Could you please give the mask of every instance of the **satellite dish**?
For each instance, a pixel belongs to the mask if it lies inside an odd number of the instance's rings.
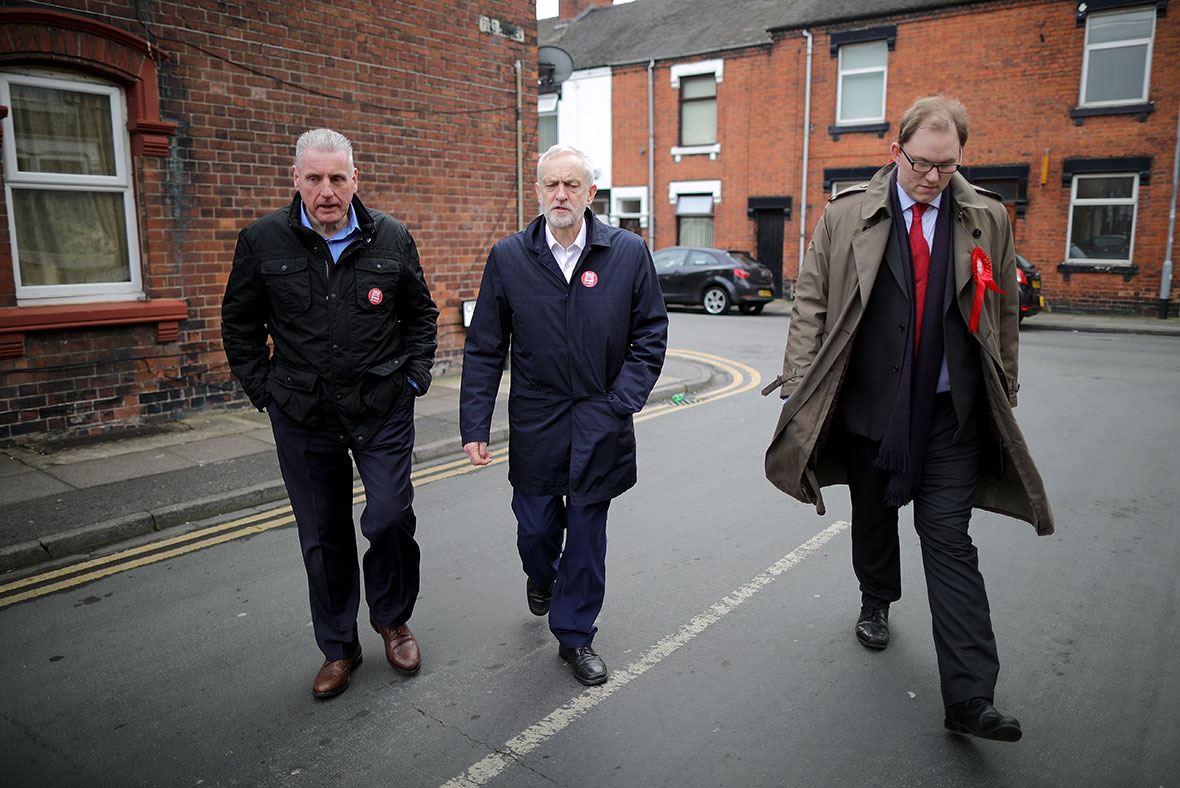
[[[573,59],[565,50],[554,46],[540,46],[538,50],[539,67],[538,72],[538,82],[541,92],[555,92],[558,86],[571,75],[574,67]]]

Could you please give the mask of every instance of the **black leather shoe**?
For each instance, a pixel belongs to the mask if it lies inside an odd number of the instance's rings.
[[[998,741],[1015,742],[1021,739],[1022,735],[1020,724],[1014,717],[1003,715],[995,709],[991,701],[985,698],[973,698],[973,699],[947,707],[944,723],[945,728],[953,732]]]
[[[884,649],[888,645],[890,637],[888,625],[888,607],[862,606],[855,628],[856,636],[860,643],[866,647],[874,649]]]
[[[526,582],[526,593],[529,609],[532,614],[536,616],[544,616],[549,612],[553,589],[553,585],[550,585],[548,589],[544,589],[538,586],[529,579]]]
[[[588,686],[604,683],[607,679],[607,670],[604,662],[591,646],[583,646],[568,648],[563,646],[558,649],[560,658],[570,664],[575,678],[581,683]]]

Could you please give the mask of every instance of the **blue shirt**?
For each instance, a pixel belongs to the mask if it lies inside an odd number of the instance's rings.
[[[352,240],[354,236],[361,232],[353,209],[350,204],[349,209],[349,224],[330,238],[325,239],[334,264],[338,260],[340,255]],[[314,230],[306,214],[305,206],[301,202],[300,209],[300,219],[303,226]]]

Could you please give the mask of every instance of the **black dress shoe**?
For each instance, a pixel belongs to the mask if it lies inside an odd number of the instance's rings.
[[[549,612],[553,589],[553,585],[550,585],[548,589],[544,589],[538,586],[529,579],[526,582],[526,593],[529,609],[532,614],[536,616],[544,616]]]
[[[890,637],[888,625],[888,607],[862,606],[855,628],[856,636],[860,643],[866,647],[874,649],[884,649],[888,645]]]
[[[1020,740],[1022,732],[1019,722],[1014,717],[1003,715],[995,709],[991,701],[985,698],[973,698],[973,699],[947,707],[944,726],[952,732],[998,741],[1013,742]]]
[[[588,686],[604,683],[607,679],[607,670],[604,662],[591,646],[583,646],[568,648],[563,646],[558,649],[560,658],[570,664],[575,678],[581,683]]]

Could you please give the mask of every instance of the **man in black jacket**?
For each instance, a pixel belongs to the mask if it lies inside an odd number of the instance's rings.
[[[437,309],[429,293],[411,234],[396,218],[366,209],[357,196],[357,177],[350,140],[330,129],[305,131],[296,144],[293,172],[297,194],[289,206],[253,222],[240,233],[222,307],[222,337],[230,367],[254,405],[270,414],[280,465],[296,520],[307,575],[315,637],[325,659],[313,683],[313,696],[320,699],[343,693],[362,658],[356,620],[361,597],[354,529],[352,455],[364,486],[366,503],[359,524],[370,544],[362,564],[371,625],[383,638],[388,661],[401,672],[412,675],[421,667],[418,644],[407,626],[419,589],[419,557],[410,473],[414,437],[413,398],[426,392],[436,346]]]

